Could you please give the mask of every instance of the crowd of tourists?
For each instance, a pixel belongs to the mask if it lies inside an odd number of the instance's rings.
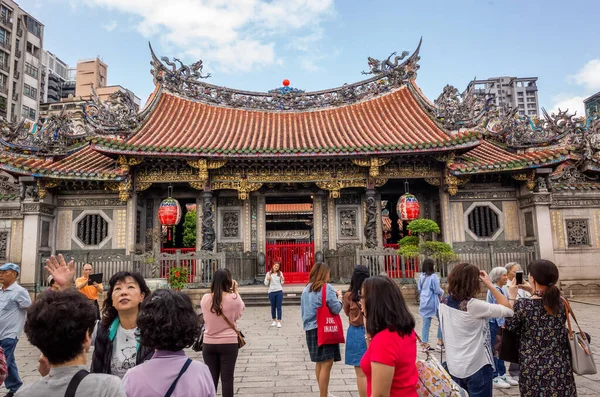
[[[445,367],[455,385],[474,397],[492,396],[493,387],[506,388],[519,385],[521,396],[576,396],[567,331],[565,304],[557,285],[559,275],[557,267],[551,261],[537,260],[528,265],[528,281],[522,279],[519,265],[515,263],[492,269],[489,274],[468,263],[456,264],[448,276],[445,292],[431,260],[424,260],[417,286],[422,323],[421,338],[415,332],[416,323],[397,284],[385,275],[371,276],[366,266],[355,266],[348,291],[336,291],[330,282],[330,269],[326,263],[315,263],[301,298],[301,314],[309,356],[313,363],[320,397],[330,397],[329,386],[333,364],[341,360],[340,344],[345,343],[345,364],[354,367],[359,397],[416,396],[421,375],[416,364],[418,349],[428,354],[435,350],[445,352]],[[152,397],[215,396],[220,383],[223,397],[234,396],[234,372],[239,349],[244,343],[236,324],[245,309],[237,284],[228,269],[216,270],[208,293],[202,297],[200,305],[202,316],[198,316],[189,297],[177,291],[161,289],[151,292],[140,274],[133,272],[119,272],[111,276],[100,314],[96,309],[98,294],[103,292],[101,284],[88,281],[92,268],[86,264],[82,278],[75,279],[74,265],[60,256],[48,259],[46,268],[51,275],[51,288],[32,302],[27,291],[16,283],[20,271],[19,266],[9,263],[0,266],[0,356],[6,358],[6,374],[0,361],[0,382],[4,375],[9,397],[61,396]],[[13,354],[23,328],[30,343],[41,351],[38,370],[42,376],[36,381],[23,387]],[[265,277],[271,306],[272,327],[281,327],[284,275],[276,262]],[[501,329],[519,336],[518,363],[509,363],[508,370],[494,347]],[[183,350],[201,343],[203,363],[189,358]],[[431,320],[438,318],[436,349],[429,342]],[[343,311],[348,318],[349,325],[345,334],[339,314]],[[87,351],[94,345],[91,363],[87,363]]]

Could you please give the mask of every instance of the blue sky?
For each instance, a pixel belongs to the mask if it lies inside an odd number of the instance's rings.
[[[78,60],[100,56],[109,66],[108,83],[122,85],[132,90],[144,101],[153,89],[147,41],[151,41],[157,54],[178,57],[187,63],[203,58],[206,72],[211,72],[210,83],[241,89],[264,91],[281,86],[282,79],[290,79],[292,86],[309,91],[329,88],[361,80],[367,56],[382,58],[394,51],[413,50],[423,35],[420,66],[417,82],[428,98],[434,100],[448,82],[462,90],[473,77],[484,78],[502,75],[537,76],[541,105],[551,110],[558,106],[582,109],[582,99],[600,90],[600,38],[597,27],[600,16],[600,2],[592,0],[563,1],[555,0],[425,0],[419,1],[319,0],[18,0],[19,5],[45,24],[45,48],[73,66]]]

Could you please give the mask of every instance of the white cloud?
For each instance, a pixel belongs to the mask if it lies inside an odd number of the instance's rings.
[[[187,55],[202,59],[209,64],[214,63],[220,69],[230,71],[246,71],[258,66],[282,63],[275,54],[276,38],[283,35],[296,34],[300,37],[318,34],[322,20],[333,15],[334,0],[148,0],[67,0],[72,4],[101,7],[135,16],[136,31],[151,39],[160,35],[164,43],[175,47],[172,51],[182,51]]]
[[[583,101],[588,97],[586,96],[573,96],[571,97],[563,95],[558,95],[560,96],[555,97],[555,103],[551,110],[551,113],[557,113],[559,109],[564,111],[568,109],[570,114],[574,114],[576,112],[577,116],[585,116],[585,110]]]
[[[551,109],[552,112],[557,112],[558,109],[564,110],[568,109],[571,114],[577,111],[577,116],[585,116],[585,107],[583,101],[600,88],[600,59],[593,59],[588,62],[576,73],[567,77],[567,80],[580,86],[577,90],[579,94],[567,94],[563,93],[558,95],[554,98],[554,104]]]
[[[584,85],[591,90],[595,90],[600,89],[600,59],[594,59],[590,61],[581,69],[574,75],[570,76],[573,81],[580,85]]]
[[[101,25],[101,27],[105,30],[109,32],[113,32],[118,26],[117,22],[114,20],[109,23]]]

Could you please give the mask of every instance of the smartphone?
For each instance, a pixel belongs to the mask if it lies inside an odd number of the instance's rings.
[[[524,275],[523,271],[517,271],[515,275],[516,281],[516,285],[522,285],[523,283],[523,275]]]

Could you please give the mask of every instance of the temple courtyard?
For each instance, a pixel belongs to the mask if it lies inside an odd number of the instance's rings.
[[[236,395],[270,397],[282,396],[297,397],[318,395],[318,389],[314,374],[314,364],[310,362],[303,332],[299,306],[284,306],[283,319],[283,327],[279,329],[270,327],[270,312],[268,307],[248,307],[238,325],[246,336],[247,345],[241,349],[236,368]],[[600,331],[596,321],[600,308],[600,298],[574,299],[573,308],[583,329],[590,334],[597,362],[600,355]],[[345,365],[343,361],[333,366],[329,392],[338,397],[357,397],[354,369]],[[24,339],[18,345],[16,356],[21,377],[26,384],[32,382],[39,376],[36,369],[39,352]],[[589,396],[600,396],[600,374],[591,376],[576,376],[578,395]],[[494,396],[519,396],[518,386],[507,390],[494,390]],[[417,331],[420,332],[421,323],[417,305],[411,302],[410,307],[417,321]],[[192,359],[202,360],[201,354],[189,350],[188,354]],[[436,329],[438,323],[434,321],[431,329]],[[348,318],[342,315],[346,327]],[[0,394],[6,391],[0,388]],[[344,354],[342,346],[342,358]]]

